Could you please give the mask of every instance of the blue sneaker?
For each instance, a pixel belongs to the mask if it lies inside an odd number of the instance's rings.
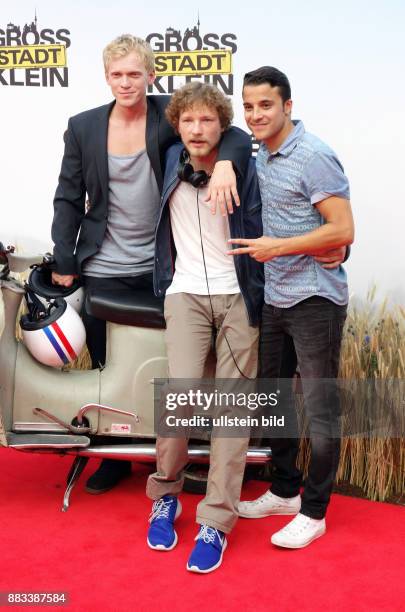
[[[187,570],[198,573],[208,573],[215,570],[221,565],[223,554],[227,546],[227,541],[224,533],[221,531],[204,524],[201,525],[199,533],[195,539],[197,542],[191,554],[187,564]]]
[[[182,508],[181,504],[177,497],[172,495],[166,495],[153,503],[151,514],[149,518],[150,525],[148,530],[147,543],[150,548],[157,550],[168,551],[173,549],[177,545],[178,538],[173,525],[177,517],[181,514]]]

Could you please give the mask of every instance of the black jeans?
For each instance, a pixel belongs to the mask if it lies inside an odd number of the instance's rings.
[[[264,304],[260,344],[260,378],[269,378],[276,379],[286,375],[286,370],[283,355],[291,337],[294,344],[302,381],[306,415],[308,419],[311,442],[311,460],[302,500],[301,513],[317,519],[324,518],[329,501],[340,455],[340,409],[338,392],[333,380],[338,374],[342,332],[347,312],[347,307],[338,305],[325,298],[315,296],[307,299],[289,308],[280,308]],[[285,498],[296,496],[299,492],[303,474],[296,467],[299,444],[298,438],[271,438],[273,473],[271,492]],[[325,382],[315,382],[323,378]],[[291,367],[290,376],[293,372]]]
[[[130,292],[141,290],[149,290],[153,295],[153,273],[143,274],[143,275],[127,277],[108,277],[102,278],[87,276],[83,276],[82,281],[86,292],[91,289],[98,290],[103,292],[128,290]],[[87,313],[83,306],[82,317],[86,332],[86,340],[92,363],[92,369],[104,366],[106,357],[106,321],[99,319]]]

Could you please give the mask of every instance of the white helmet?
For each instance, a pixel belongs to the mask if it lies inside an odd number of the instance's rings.
[[[80,280],[74,279],[72,285],[68,287],[57,285],[52,282],[52,270],[49,266],[53,261],[52,255],[46,254],[44,258],[44,263],[40,265],[34,265],[28,279],[27,284],[30,290],[33,291],[45,306],[50,299],[63,298],[80,314],[84,299],[84,292]]]
[[[85,328],[79,314],[62,298],[56,298],[44,306],[34,293],[27,288],[26,297],[28,313],[21,317],[20,322],[24,344],[30,352],[39,362],[52,367],[60,367],[74,361],[78,356],[83,348],[86,338]]]

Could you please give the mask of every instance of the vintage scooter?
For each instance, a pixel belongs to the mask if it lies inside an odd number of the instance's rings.
[[[167,378],[167,366],[164,339],[164,322],[162,301],[147,294],[137,293],[132,296],[115,294],[90,294],[85,302],[88,313],[107,321],[107,343],[106,364],[104,368],[95,370],[56,369],[39,363],[16,337],[16,321],[25,291],[23,284],[9,273],[22,273],[34,265],[43,264],[43,256],[28,257],[16,254],[13,247],[5,247],[0,242],[0,282],[3,305],[3,314],[0,299],[0,445],[22,451],[55,453],[74,455],[74,461],[68,475],[62,510],[68,510],[70,494],[89,458],[110,458],[155,463],[154,380]],[[205,442],[189,444],[189,459],[192,464],[207,464],[209,460],[209,445]],[[248,447],[247,464],[265,464],[269,459],[272,451],[264,447]],[[99,436],[111,436],[111,445],[96,443]],[[128,444],[113,444],[116,436],[128,438]]]

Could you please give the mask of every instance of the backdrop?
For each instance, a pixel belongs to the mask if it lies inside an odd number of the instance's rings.
[[[0,240],[13,243],[25,250],[49,248],[52,205],[63,149],[62,137],[69,116],[109,101],[111,97],[104,80],[101,51],[108,42],[121,33],[129,32],[149,39],[157,55],[157,81],[152,93],[170,93],[188,78],[213,82],[233,99],[236,123],[244,128],[241,98],[241,80],[245,72],[265,64],[274,65],[287,73],[292,85],[294,108],[293,117],[302,119],[307,129],[325,140],[339,155],[351,184],[352,201],[357,227],[356,241],[347,265],[352,295],[362,296],[375,281],[380,298],[388,296],[395,302],[404,302],[403,281],[405,269],[403,226],[405,217],[403,142],[405,129],[402,117],[405,106],[405,38],[405,9],[402,0],[365,0],[332,2],[315,0],[274,3],[257,0],[252,4],[207,0],[199,6],[184,2],[172,4],[162,0],[155,0],[147,11],[142,3],[131,0],[57,3],[46,0],[32,2],[21,0],[13,6],[3,2],[0,9],[0,85],[1,107],[0,123],[1,201]]]

